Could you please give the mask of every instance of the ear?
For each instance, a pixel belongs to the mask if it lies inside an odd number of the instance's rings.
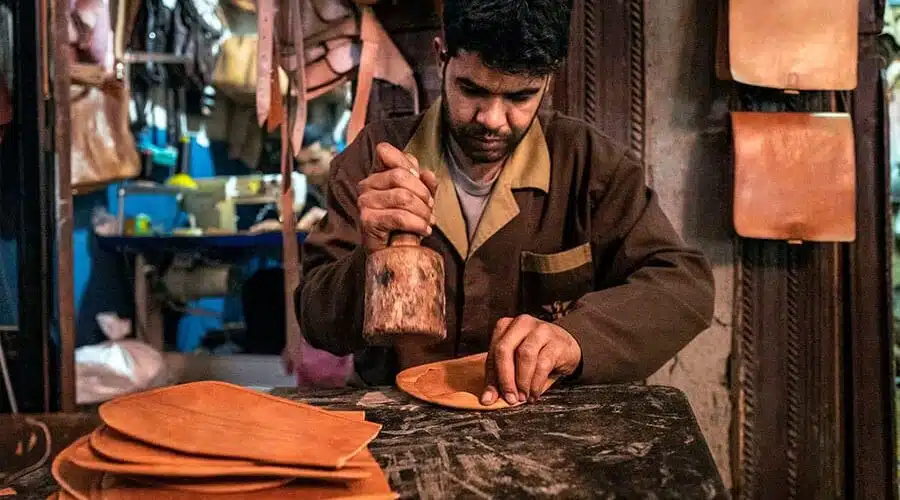
[[[435,36],[433,40],[433,48],[435,55],[440,63],[443,63],[443,59],[442,55],[444,51],[443,43],[440,36]]]
[[[448,60],[447,53],[442,40],[440,36],[436,36],[433,40],[433,49],[437,60],[438,66],[442,73],[445,66]]]

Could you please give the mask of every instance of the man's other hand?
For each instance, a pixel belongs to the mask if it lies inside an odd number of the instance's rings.
[[[526,402],[534,402],[547,388],[547,382],[551,374],[563,376],[574,373],[581,361],[582,352],[578,342],[564,329],[554,324],[542,321],[528,315],[521,315],[515,318],[503,318],[498,321],[494,329],[486,363],[486,386],[480,402],[485,405],[493,404],[501,396],[511,405]]]
[[[387,245],[389,236],[392,232],[406,232],[424,237],[431,234],[434,221],[432,212],[437,181],[433,171],[420,171],[417,159],[387,143],[380,143],[376,148],[376,167],[374,173],[358,183],[357,205],[360,212],[361,228],[361,235],[364,246],[370,251],[381,249]]]

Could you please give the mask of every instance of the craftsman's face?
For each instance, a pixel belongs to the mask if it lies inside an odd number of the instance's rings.
[[[512,152],[525,134],[536,115],[549,80],[547,76],[510,75],[483,65],[478,54],[461,52],[446,62],[443,70],[442,103],[445,122],[449,124],[449,129],[460,148],[475,164],[499,162]]]

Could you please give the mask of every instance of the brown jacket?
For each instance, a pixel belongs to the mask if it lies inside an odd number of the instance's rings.
[[[327,215],[303,244],[302,283],[295,300],[302,332],[313,346],[339,355],[355,353],[357,373],[369,384],[390,384],[399,369],[429,361],[487,351],[494,323],[501,317],[526,313],[557,324],[576,337],[584,353],[578,381],[600,383],[638,380],[650,375],[709,324],[713,313],[713,282],[709,264],[700,252],[685,245],[660,208],[656,194],[646,187],[642,166],[626,157],[622,148],[587,123],[555,113],[540,115],[503,168],[472,241],[468,239],[459,203],[442,155],[440,101],[421,115],[372,124],[333,162],[327,192]],[[422,242],[445,258],[448,338],[435,347],[408,345],[392,349],[367,347],[362,337],[365,250],[360,244],[355,185],[372,170],[375,146],[384,140],[415,155],[423,169],[435,170],[439,183],[435,199],[436,231]]]

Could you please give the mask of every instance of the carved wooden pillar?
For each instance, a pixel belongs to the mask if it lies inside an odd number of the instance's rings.
[[[860,6],[859,85],[852,97],[851,108],[856,136],[858,233],[856,242],[849,246],[844,265],[849,278],[844,304],[848,312],[846,343],[846,374],[847,428],[851,430],[847,445],[848,498],[859,499],[897,498],[896,431],[894,427],[894,386],[892,320],[891,246],[894,239],[891,223],[889,200],[888,121],[881,75],[886,62],[878,53],[877,37],[880,32],[884,5],[882,0],[862,0]]]
[[[594,124],[614,139],[629,147],[629,152],[636,159],[644,161],[645,113],[643,0],[606,1],[590,0],[573,0],[569,52],[565,67],[558,74],[553,91],[553,104],[556,109]]]
[[[731,381],[735,406],[732,454],[736,497],[745,498],[837,498],[876,499],[897,497],[896,458],[892,421],[893,397],[890,261],[891,234],[887,192],[889,185],[885,134],[887,125],[879,74],[884,64],[877,55],[876,38],[881,29],[884,0],[860,0],[858,88],[852,93],[806,92],[795,95],[772,90],[736,85],[731,109],[753,111],[845,111],[853,116],[857,156],[857,240],[852,244],[798,244],[737,238],[735,322]],[[553,107],[594,124],[628,147],[632,156],[644,161],[645,118],[643,1],[574,0],[569,57],[553,88]]]
[[[880,72],[884,63],[877,56],[876,39],[884,6],[880,0],[860,0],[858,88],[852,93],[808,92],[793,96],[774,90],[737,86],[732,109],[758,111],[844,111],[853,117],[857,166],[857,240],[851,244],[804,244],[796,247],[782,242],[736,239],[739,258],[733,372],[736,415],[732,464],[738,498],[839,498],[870,499],[897,498],[892,407],[890,237],[884,106]]]

